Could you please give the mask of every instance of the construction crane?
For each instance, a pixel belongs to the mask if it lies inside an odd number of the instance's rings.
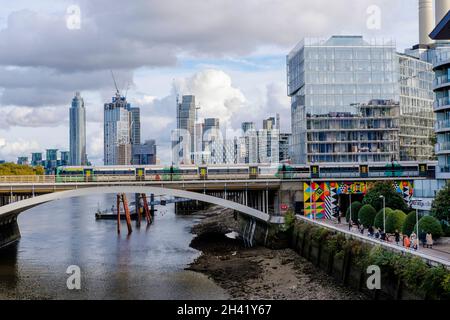
[[[112,70],[110,70],[113,81],[116,89],[116,92],[119,96],[120,94],[120,92],[118,88],[117,83]]]

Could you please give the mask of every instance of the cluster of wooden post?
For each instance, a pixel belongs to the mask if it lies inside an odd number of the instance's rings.
[[[122,202],[126,220],[128,230],[128,234],[132,234],[131,217],[127,199],[126,194],[122,193],[117,195],[117,231],[120,235],[120,226],[121,222],[120,215],[120,205]],[[147,200],[146,194],[140,194],[136,202],[137,221],[136,226],[139,228],[141,224],[142,215],[141,214],[139,202],[141,198],[143,201],[143,207],[147,223],[149,225],[152,223],[153,219]]]

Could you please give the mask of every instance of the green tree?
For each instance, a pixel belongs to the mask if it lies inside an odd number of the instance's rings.
[[[403,225],[406,218],[406,214],[403,211],[399,210],[394,210],[393,212],[386,217],[386,233],[393,233],[397,230],[399,231],[401,230]]]
[[[375,209],[370,204],[366,204],[361,207],[358,213],[358,218],[359,220],[363,225],[366,228],[373,225],[374,224],[374,220],[377,213]]]
[[[346,221],[349,222],[351,218],[352,221],[356,221],[356,220],[358,217],[358,213],[362,205],[361,202],[357,201],[354,201],[349,207],[346,212]],[[351,217],[350,216],[351,213]]]
[[[437,219],[435,217],[431,216],[425,216],[421,218],[420,218],[418,223],[419,225],[419,233],[423,232],[427,233],[430,232],[435,240],[439,238],[443,235],[443,231],[441,225]],[[415,225],[413,230],[417,230],[417,226]]]
[[[377,228],[382,229],[384,228],[383,213],[383,209],[379,210],[375,217],[374,222],[374,226]],[[390,208],[385,208],[386,219],[386,221],[389,216],[389,215],[393,213],[393,210]]]
[[[41,166],[36,167],[32,167],[27,165],[20,165],[12,163],[3,163],[5,164],[0,164],[0,176],[19,175],[42,175],[44,174],[44,170]]]
[[[377,210],[383,209],[383,199],[379,196],[384,196],[385,200],[385,206],[393,209],[394,210],[398,209],[404,211],[408,209],[407,205],[402,196],[394,190],[392,183],[388,182],[377,182],[366,194],[363,200],[363,204],[369,204],[373,206]]]
[[[433,217],[434,217],[440,221],[445,221],[450,224],[450,184],[449,182],[446,186],[437,193],[435,198],[433,202],[432,203],[431,213]]]
[[[409,236],[413,231],[416,232],[416,230],[414,230],[414,228],[417,222],[416,219],[416,213],[414,210],[407,215],[402,227],[401,232],[404,234]]]

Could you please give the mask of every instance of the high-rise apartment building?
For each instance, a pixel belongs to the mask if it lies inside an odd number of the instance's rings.
[[[70,152],[68,151],[61,151],[60,154],[60,161],[57,163],[62,166],[66,166],[70,164]]]
[[[194,162],[194,137],[196,108],[195,101],[195,96],[191,95],[183,95],[181,103],[177,102],[177,129],[175,132],[175,137],[172,137],[173,162],[176,164],[182,163],[187,164]]]
[[[43,164],[43,157],[42,152],[35,152],[31,154],[31,165],[34,166],[42,166]]]
[[[19,158],[18,156],[17,164],[22,165],[29,165],[29,160],[27,156],[20,156]]]
[[[437,178],[450,180],[450,51],[442,51],[441,54],[436,56],[434,62],[434,68],[436,75],[434,85],[434,89],[436,97],[434,108],[436,116],[436,141],[437,139],[436,151],[438,158],[438,167]]]
[[[377,40],[367,41],[361,36],[333,36],[328,39],[305,39],[291,51],[287,57],[288,81],[288,94],[291,98],[292,158],[293,163],[330,162],[387,162],[395,160],[423,160],[430,151],[433,122],[431,111],[431,92],[430,81],[432,76],[430,65],[415,58],[397,53],[394,41]]]
[[[129,109],[130,115],[130,119],[131,123],[130,126],[131,134],[130,141],[132,145],[137,145],[141,144],[141,129],[140,112],[140,108],[136,107],[132,107]]]
[[[400,156],[400,160],[405,161],[423,161],[430,160],[433,156],[433,152],[434,146],[432,142],[432,138],[434,134],[434,126],[433,103],[434,97],[432,89],[432,85],[434,76],[431,64],[409,55],[403,54],[397,54],[399,65],[400,107],[400,130],[399,134]]]
[[[132,162],[133,165],[152,165],[156,164],[157,153],[155,140],[151,139],[152,140],[147,140],[142,144],[137,145],[133,145],[132,148],[133,157]]]
[[[84,101],[79,92],[76,92],[75,97],[73,98],[69,113],[70,131],[70,165],[87,165],[86,146],[86,115]]]
[[[284,162],[290,160],[290,144],[291,134],[289,133],[280,133],[279,136],[279,160],[280,162]]]
[[[120,164],[123,165],[130,164],[132,156],[131,153],[131,119],[130,106],[127,102],[126,98],[121,96],[117,91],[115,97],[112,98],[112,103],[104,103],[104,165],[116,165]]]

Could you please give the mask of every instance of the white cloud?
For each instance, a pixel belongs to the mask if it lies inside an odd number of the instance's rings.
[[[27,156],[32,152],[39,150],[39,143],[35,141],[28,141],[20,139],[13,141],[9,141],[4,138],[0,138],[0,159],[13,160],[22,155]]]
[[[198,112],[199,118],[212,117],[220,118],[222,122],[229,122],[231,117],[246,105],[247,101],[243,93],[237,88],[233,86],[230,76],[221,70],[208,69],[195,73],[192,77],[181,79],[176,79],[174,85],[179,93],[184,95],[191,94],[195,95],[197,104],[200,108]]]
[[[57,126],[66,122],[68,117],[68,110],[61,107],[44,107],[40,108],[22,107],[2,107],[2,116],[0,119],[0,125],[3,129],[16,126],[19,127],[40,127],[47,126],[45,127]]]

